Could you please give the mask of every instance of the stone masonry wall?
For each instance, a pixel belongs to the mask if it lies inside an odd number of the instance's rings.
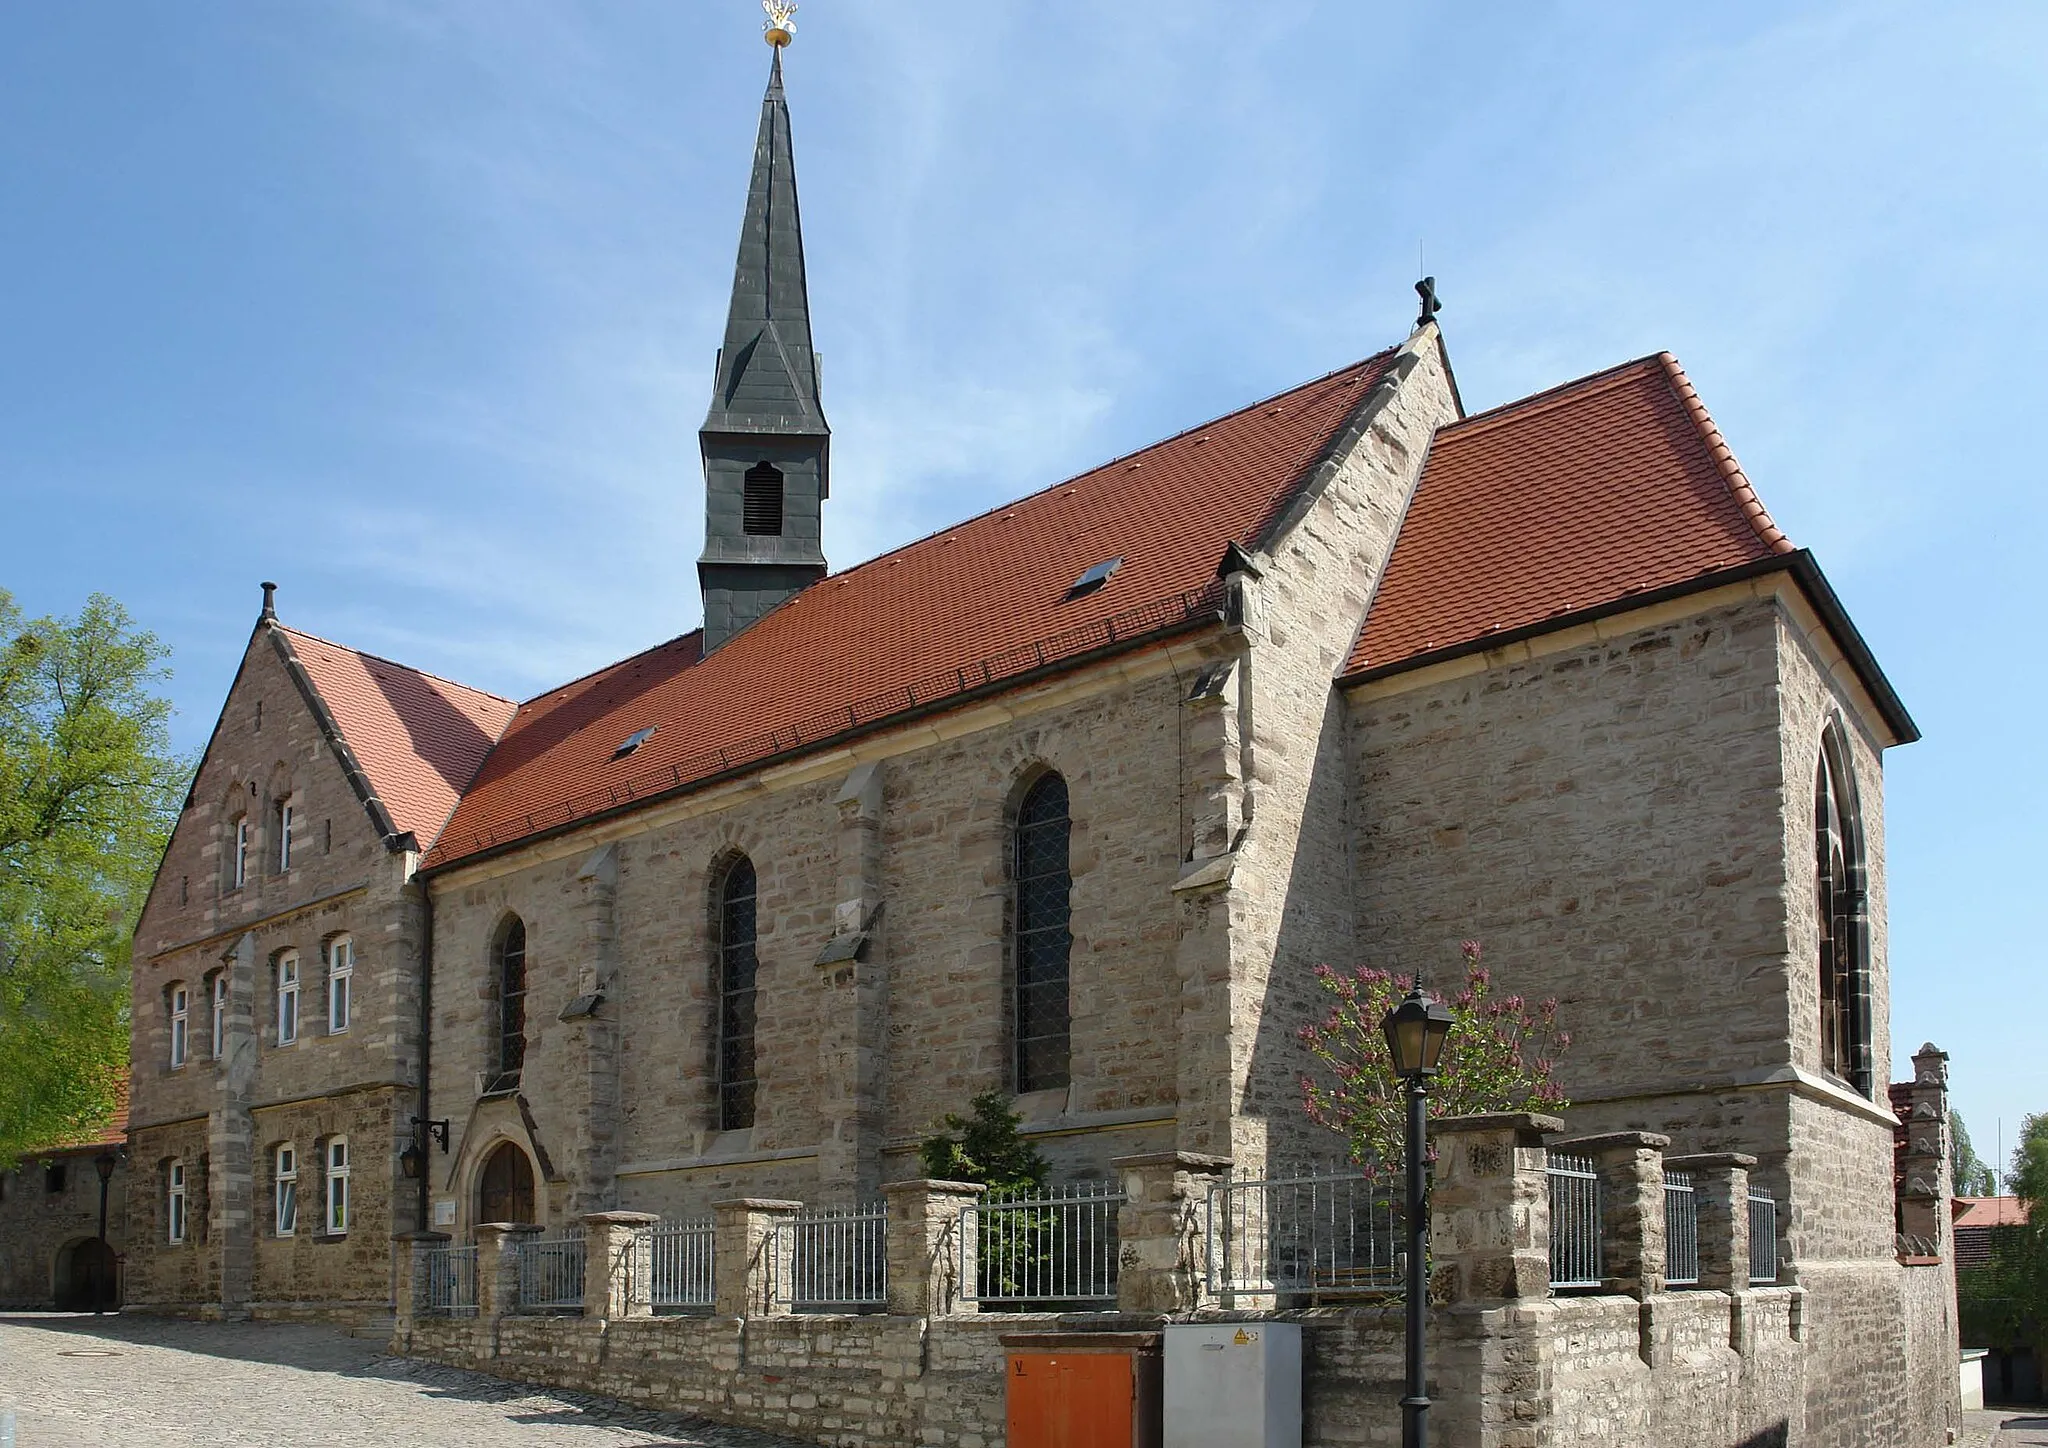
[[[393,1346],[424,1359],[798,1436],[840,1448],[895,1448],[906,1443],[1001,1448],[1005,1440],[1005,1334],[1157,1327],[1155,1320],[968,1314],[950,1317],[583,1318],[419,1319]],[[1615,1296],[1557,1299],[1480,1312],[1431,1312],[1433,1436],[1445,1444],[1499,1448],[1801,1448],[1823,1441],[1798,1414],[1810,1357],[1793,1335],[1795,1289],[1773,1288],[1738,1294],[1704,1292],[1663,1295],[1650,1304],[1660,1350],[1654,1366],[1643,1355],[1645,1305]],[[1304,1333],[1304,1448],[1399,1444],[1403,1364],[1401,1312],[1394,1306],[1269,1314],[1207,1314],[1207,1320],[1297,1322]],[[1528,1375],[1492,1388],[1522,1405],[1505,1419],[1484,1415],[1471,1369],[1528,1362]],[[1945,1439],[1878,1433],[1852,1441],[1917,1448]]]
[[[0,1309],[50,1309],[69,1285],[68,1252],[77,1244],[97,1237],[99,1229],[100,1183],[94,1163],[97,1149],[27,1155],[12,1169],[0,1173]],[[116,1254],[126,1250],[126,1198],[131,1174],[126,1162],[118,1162],[108,1187],[108,1241]],[[62,1163],[63,1190],[50,1192],[47,1168],[51,1163]]]
[[[131,1308],[174,1310],[218,1301],[219,1256],[211,1249],[207,1190],[208,1135],[204,1117],[153,1128],[131,1130],[125,1276],[127,1305]],[[175,1160],[185,1164],[187,1188],[187,1233],[182,1245],[169,1242],[168,1197],[168,1165]]]
[[[1891,1134],[1886,1111],[1820,1072],[1813,909],[1813,782],[1823,727],[1837,714],[1849,724],[1870,868],[1874,1059],[1887,1060],[1888,989],[1883,956],[1881,774],[1876,741],[1859,721],[1858,701],[1829,680],[1796,602],[1768,595],[1709,605],[1632,630],[1616,619],[1597,641],[1406,686],[1398,678],[1354,691],[1351,729],[1359,802],[1359,933],[1365,957],[1390,969],[1439,960],[1453,970],[1458,939],[1480,938],[1501,989],[1556,998],[1575,1043],[1561,1066],[1573,1132],[1645,1129],[1672,1135],[1674,1152],[1745,1151],[1760,1158],[1751,1182],[1777,1199],[1785,1279],[1805,1287],[1807,1420],[1817,1443],[1869,1441],[1868,1403],[1898,1401],[1915,1391],[1898,1338],[1904,1309],[1892,1247]]]
[[[1213,899],[1188,892],[1182,949],[1182,1149],[1231,1157],[1248,1173],[1264,1167],[1270,1149],[1294,1158],[1328,1159],[1342,1150],[1333,1136],[1304,1126],[1298,1083],[1304,1063],[1295,1031],[1318,1005],[1315,966],[1346,961],[1354,954],[1353,870],[1346,842],[1354,827],[1340,697],[1331,685],[1364,617],[1436,427],[1455,418],[1456,406],[1433,326],[1412,335],[1360,424],[1260,555],[1258,579],[1246,579],[1247,618],[1236,729],[1247,743],[1243,842]]]
[[[914,1143],[978,1091],[1010,1083],[1007,1013],[1010,826],[1023,781],[1050,767],[1067,778],[1072,822],[1072,1087],[1021,1102],[1063,1177],[1106,1176],[1109,1157],[1170,1144],[1176,1088],[1171,979],[1176,924],[1172,885],[1180,860],[1178,706],[1189,665],[1159,654],[1087,689],[1066,681],[1006,701],[1008,719],[879,758],[879,914],[859,969],[880,975],[887,1003],[866,1117],[868,1180],[828,1175],[819,1164],[826,1101],[849,1087],[824,1045],[841,997],[815,959],[832,935],[842,879],[842,771],[777,789],[752,791],[675,822],[619,826],[535,860],[494,862],[434,880],[436,958],[434,1114],[456,1120],[456,1152],[435,1158],[435,1195],[452,1206],[458,1232],[473,1220],[476,1172],[497,1140],[514,1139],[542,1162],[544,1221],[607,1205],[689,1216],[737,1194],[843,1203],[894,1177],[916,1175]],[[716,870],[743,850],[758,876],[757,1115],[751,1131],[715,1131],[710,893]],[[585,868],[601,849],[616,851],[615,966],[600,1013],[623,1020],[616,1113],[592,1103],[580,1083],[577,1026],[555,1019],[564,1004],[589,988],[588,953],[577,921],[588,891]],[[491,1058],[496,1006],[488,965],[490,943],[510,912],[527,925],[528,1044],[518,1103],[476,1101]],[[577,1199],[581,1166],[600,1130],[616,1134],[617,1201]]]
[[[128,1266],[139,1297],[158,1306],[243,1312],[277,1286],[287,1286],[301,1305],[389,1304],[392,1290],[390,1203],[400,1190],[397,1161],[409,1108],[391,1104],[417,1080],[420,927],[416,902],[406,886],[407,857],[388,851],[270,638],[259,625],[226,703],[136,933],[131,1105],[138,1189],[131,1211],[152,1230],[136,1232]],[[300,1118],[330,1118],[350,1135],[352,1190],[364,1231],[353,1248],[286,1260],[265,1234],[271,1222],[268,1147],[291,1138],[301,1153],[302,1192],[318,1180],[313,1138],[279,1134]],[[160,1228],[162,1164],[174,1155],[186,1162],[194,1216],[187,1244],[173,1248]],[[334,941],[345,934],[354,943],[350,1017],[343,1028],[329,1018],[328,965]],[[284,1044],[279,1037],[279,959],[297,952],[298,1039]],[[170,992],[179,983],[188,991],[187,1060],[171,1065]],[[230,983],[222,1052],[213,1051],[212,994],[216,976]],[[295,806],[290,869],[280,869],[278,802],[288,795]],[[233,886],[234,822],[241,815],[251,826],[245,883]]]
[[[1575,1101],[1651,1095],[1787,1065],[1787,957],[1777,676],[1776,612],[1752,600],[1565,651],[1407,689],[1396,679],[1352,693],[1351,734],[1358,801],[1359,949],[1369,963],[1455,982],[1460,940],[1478,938],[1501,990],[1555,998],[1574,1041],[1559,1074]],[[1746,1143],[1687,1143],[1688,1150],[1753,1149]]]
[[[370,1312],[389,1308],[388,1286],[394,1274],[393,1235],[412,1227],[415,1196],[406,1182],[396,1204],[391,1193],[401,1174],[392,1158],[403,1136],[402,1122],[417,1106],[411,1091],[370,1088],[255,1111],[252,1311],[260,1317],[302,1312],[310,1307]],[[324,1151],[338,1137],[348,1141],[351,1159],[347,1231],[337,1236],[326,1232]],[[276,1146],[286,1143],[295,1147],[297,1166],[297,1211],[294,1232],[281,1237],[276,1230]]]

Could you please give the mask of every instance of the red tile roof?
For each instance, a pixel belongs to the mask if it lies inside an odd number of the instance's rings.
[[[281,629],[399,832],[412,831],[424,846],[431,844],[455,809],[459,797],[515,713],[516,703],[286,627]]]
[[[1987,1228],[2028,1225],[2029,1217],[2026,1203],[2018,1197],[1957,1197],[1953,1205],[1958,1209],[1954,1219],[1955,1228]]]
[[[1667,353],[1629,363],[1440,429],[1377,595],[1346,668],[1350,674],[1412,662],[1504,632],[1794,550],[1770,519],[1673,356]]]
[[[424,863],[435,867],[937,703],[1141,636],[1215,615],[1215,571],[1228,543],[1250,544],[1292,495],[1395,355],[1393,349],[814,584],[706,658],[692,633],[523,704]],[[1125,560],[1105,586],[1075,598],[1068,591],[1083,570],[1116,557]],[[653,725],[654,735],[623,760],[612,756],[628,736]]]

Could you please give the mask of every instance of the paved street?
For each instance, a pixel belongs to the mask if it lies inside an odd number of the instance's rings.
[[[297,1445],[392,1448],[798,1448],[790,1439],[629,1408],[576,1394],[528,1388],[473,1374],[386,1357],[381,1343],[352,1339],[328,1328],[271,1323],[207,1324],[137,1317],[34,1316],[0,1316],[0,1422],[9,1406],[18,1414],[16,1448],[293,1448]]]
[[[2024,1409],[2009,1408],[1967,1413],[1964,1448],[2048,1448],[2048,1408]]]

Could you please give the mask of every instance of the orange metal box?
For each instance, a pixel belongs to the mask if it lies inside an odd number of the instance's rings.
[[[1161,1357],[1157,1333],[1074,1333],[1005,1336],[1001,1340],[1006,1349],[1007,1442],[1010,1448],[1159,1448]]]

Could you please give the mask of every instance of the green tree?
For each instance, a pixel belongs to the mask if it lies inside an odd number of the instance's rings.
[[[1988,1196],[1996,1194],[1995,1171],[1977,1155],[1961,1114],[1952,1110],[1950,1116],[1952,1143],[1952,1192],[1958,1196]]]
[[[928,1178],[986,1184],[990,1188],[983,1201],[987,1209],[1044,1195],[1050,1167],[1037,1148],[1017,1131],[1023,1117],[1011,1110],[1008,1093],[992,1089],[971,1098],[969,1117],[950,1112],[942,1121],[943,1129],[920,1143],[921,1163]],[[1089,1245],[1058,1212],[1040,1206],[1005,1206],[979,1214],[974,1294],[983,1301],[1003,1301],[1018,1310],[1060,1310],[1057,1303],[1031,1301],[1044,1292],[1055,1263],[1087,1252]]]
[[[925,1139],[919,1147],[924,1173],[930,1178],[983,1184],[1011,1192],[1045,1187],[1049,1166],[1036,1147],[1017,1131],[1023,1117],[1011,1111],[1008,1094],[997,1089],[977,1094],[969,1103],[970,1117],[949,1112],[943,1119],[942,1130]]]
[[[1302,1028],[1301,1039],[1324,1070],[1324,1076],[1305,1075],[1301,1083],[1307,1115],[1346,1138],[1353,1158],[1370,1175],[1397,1168],[1405,1153],[1405,1105],[1379,1023],[1412,987],[1412,979],[1365,967],[1347,975],[1319,966],[1316,977],[1334,1001],[1324,1021]],[[1496,999],[1476,941],[1461,945],[1466,974],[1464,987],[1446,1003],[1454,1016],[1437,1077],[1430,1083],[1429,1112],[1434,1117],[1509,1111],[1554,1112],[1569,1104],[1553,1076],[1558,1056],[1570,1046],[1570,1035],[1557,1027],[1557,1001],[1549,999],[1532,1007],[1521,995]]]
[[[2011,1157],[2008,1169],[2008,1185],[2011,1194],[2021,1198],[2035,1209],[2048,1202],[2048,1113],[2036,1113],[2023,1116],[2018,1144]]]
[[[174,822],[187,772],[169,751],[168,703],[156,692],[166,677],[164,647],[110,598],[94,594],[76,619],[25,619],[10,593],[0,589],[0,1166],[24,1152],[102,1126],[113,1108],[113,1089],[128,1061],[128,940]]]
[[[2032,1346],[2037,1356],[2048,1356],[2048,1112],[2024,1117],[2019,1142],[2011,1158],[2008,1188],[2024,1202],[2029,1220],[2024,1225],[1997,1227],[1991,1233],[1989,1260],[1984,1265],[1958,1271],[1959,1322],[1966,1345],[2008,1349]]]

